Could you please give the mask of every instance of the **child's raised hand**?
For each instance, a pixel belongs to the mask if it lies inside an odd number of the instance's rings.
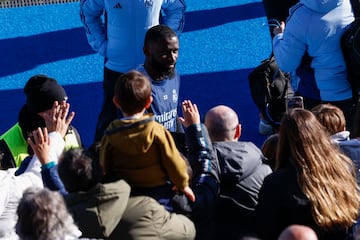
[[[196,104],[191,104],[193,103],[189,100],[184,100],[182,103],[182,107],[183,117],[179,117],[180,122],[184,125],[183,126],[187,128],[188,127],[193,124],[199,124],[200,122],[200,115]]]

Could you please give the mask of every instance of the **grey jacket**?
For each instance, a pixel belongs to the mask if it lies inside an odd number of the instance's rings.
[[[217,239],[239,239],[253,232],[255,212],[255,207],[258,201],[258,194],[262,185],[264,178],[272,172],[271,167],[263,162],[267,160],[262,154],[259,148],[250,142],[214,142],[213,147],[216,152],[219,166],[220,190],[219,202],[217,208]]]
[[[230,199],[241,208],[250,210],[254,210],[257,203],[258,193],[262,185],[262,183],[265,177],[272,172],[271,168],[266,164],[264,162],[265,158],[262,154],[260,149],[250,142],[214,142],[213,146],[217,154],[219,165],[219,172],[221,187],[220,196],[226,198]]]
[[[123,179],[118,181],[105,184],[99,184],[92,189],[86,192],[81,192],[71,193],[65,196],[65,200],[70,211],[73,215],[74,220],[83,234],[82,237],[104,239],[118,239],[127,240],[140,239],[144,240],[175,239],[195,239],[195,228],[193,223],[185,216],[168,212],[158,202],[151,198],[143,196],[135,197],[129,197],[130,193],[130,187]]]

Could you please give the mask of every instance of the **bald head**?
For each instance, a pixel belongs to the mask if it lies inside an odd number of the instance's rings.
[[[240,136],[241,132],[241,128],[239,124],[239,120],[237,115],[235,111],[229,107],[223,105],[219,105],[212,108],[206,113],[204,123],[208,129],[210,137],[213,141],[237,141]]]
[[[288,227],[280,234],[280,235],[278,240],[318,240],[316,233],[315,234],[314,230],[307,226],[299,225],[292,225]]]

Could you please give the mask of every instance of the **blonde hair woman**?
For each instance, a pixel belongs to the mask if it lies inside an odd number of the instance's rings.
[[[314,229],[320,240],[336,240],[345,239],[346,231],[357,221],[360,202],[360,197],[355,177],[354,167],[352,161],[340,152],[331,142],[329,136],[313,114],[309,111],[304,109],[295,109],[284,115],[280,126],[278,150],[275,171],[265,179],[259,194],[259,200],[256,210],[256,225],[259,236],[264,239],[277,239],[281,231],[291,224],[299,224],[306,225]]]

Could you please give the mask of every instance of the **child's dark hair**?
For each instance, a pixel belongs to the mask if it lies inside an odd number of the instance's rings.
[[[120,76],[115,85],[114,95],[121,107],[121,110],[128,115],[132,115],[141,112],[145,107],[148,101],[151,96],[151,83],[149,79],[143,74],[137,71],[133,70]]]
[[[63,183],[65,188],[69,192],[86,191],[93,187],[101,181],[101,169],[100,164],[97,158],[93,156],[90,152],[84,149],[80,148],[75,148],[64,152],[59,160],[58,169],[59,176]]]

